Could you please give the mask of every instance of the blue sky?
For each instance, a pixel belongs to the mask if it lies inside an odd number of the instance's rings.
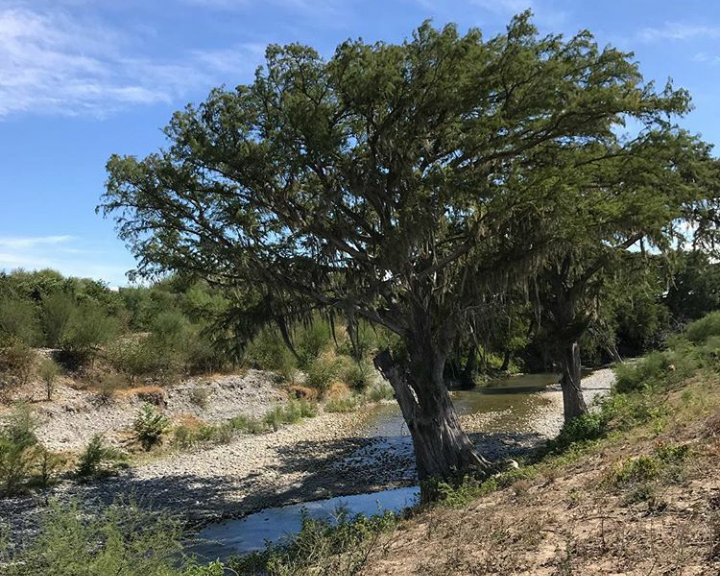
[[[330,55],[336,44],[349,37],[399,42],[424,20],[431,17],[437,25],[455,21],[463,29],[477,25],[488,37],[502,31],[513,14],[532,7],[540,31],[572,34],[587,27],[601,43],[634,52],[646,78],[664,84],[668,77],[691,91],[696,109],[681,123],[711,142],[720,144],[720,81],[720,2],[689,0],[349,0],[0,0],[0,269],[53,267],[64,273],[103,279],[111,285],[126,284],[125,272],[133,267],[133,259],[115,235],[112,222],[95,215],[94,209],[103,190],[105,162],[112,153],[144,155],[164,144],[160,130],[175,109],[202,99],[213,86],[224,84],[232,86],[249,81],[268,43],[302,42]]]

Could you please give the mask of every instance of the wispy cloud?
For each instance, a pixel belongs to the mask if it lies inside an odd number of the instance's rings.
[[[55,245],[70,242],[75,237],[67,235],[59,235],[57,236],[33,237],[0,237],[0,248],[7,249],[30,249],[42,246]]]
[[[194,88],[207,88],[215,84],[221,73],[251,71],[259,60],[259,52],[257,44],[241,45],[219,51],[194,51],[181,55],[174,61],[163,61],[133,52],[129,41],[117,31],[101,23],[74,16],[62,10],[35,11],[23,4],[8,8],[0,8],[0,117],[22,112],[51,113],[70,115],[88,114],[102,116],[127,106],[173,101]]]
[[[113,285],[122,285],[127,283],[125,272],[133,267],[132,259],[128,253],[110,253],[97,246],[96,242],[92,244],[80,238],[69,235],[54,235],[41,237],[32,236],[24,237],[0,237],[0,270],[9,271],[20,268],[28,270],[51,268],[59,271],[66,275],[89,277],[106,281]]]
[[[709,39],[720,38],[720,27],[716,26],[698,25],[688,24],[676,22],[669,22],[661,27],[650,27],[642,29],[639,34],[640,39],[646,41],[673,40],[680,41],[696,39]]]

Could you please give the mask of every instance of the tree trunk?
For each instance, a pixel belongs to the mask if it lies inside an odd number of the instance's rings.
[[[563,394],[564,412],[564,419],[566,423],[575,418],[588,413],[588,409],[584,399],[581,384],[581,368],[580,349],[577,342],[573,342],[563,348],[561,365],[562,373],[561,385]]]
[[[505,350],[504,355],[503,362],[500,368],[501,371],[507,371],[512,357],[512,354],[510,350]]]
[[[460,379],[461,388],[467,390],[474,388],[476,384],[475,385],[474,375],[477,369],[477,348],[474,344],[468,352],[468,356]]]
[[[375,365],[392,385],[413,442],[418,476],[421,483],[421,500],[426,501],[433,496],[425,487],[430,479],[456,481],[466,474],[487,475],[492,465],[477,452],[474,445],[463,431],[443,379],[444,355],[424,345],[412,351],[409,366],[405,367],[396,361],[388,351],[382,352],[375,357]]]

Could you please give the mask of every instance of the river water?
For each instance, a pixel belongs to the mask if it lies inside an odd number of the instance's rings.
[[[277,543],[300,531],[303,513],[313,518],[332,520],[342,511],[352,516],[359,514],[370,515],[387,511],[399,511],[414,504],[419,493],[417,486],[349,496],[345,496],[266,509],[239,519],[223,521],[206,526],[197,536],[197,543],[191,549],[202,558],[212,560],[263,549],[268,542]],[[482,432],[492,433],[525,431],[543,398],[538,393],[559,382],[556,374],[532,374],[493,380],[472,390],[452,392],[453,403],[461,417],[473,415],[478,418]],[[386,446],[388,450],[412,449],[408,432],[397,403],[376,406],[358,433],[363,436],[380,440],[374,447]]]

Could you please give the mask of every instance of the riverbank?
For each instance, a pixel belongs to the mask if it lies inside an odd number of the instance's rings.
[[[321,413],[316,417],[263,435],[241,435],[228,444],[170,453],[123,471],[117,476],[85,485],[67,481],[34,496],[0,500],[0,517],[12,519],[14,527],[19,528],[17,522],[32,524],[34,516],[54,497],[64,500],[77,497],[87,502],[111,502],[120,497],[132,498],[144,507],[179,515],[191,525],[200,526],[225,518],[242,516],[270,506],[289,504],[410,485],[415,481],[411,438],[400,433],[394,436],[373,436],[368,434],[368,425],[378,408],[366,406],[349,413]],[[482,453],[494,458],[518,455],[531,449],[558,433],[562,424],[562,396],[558,389],[539,393],[541,399],[523,427],[512,432],[497,425],[503,415],[495,413],[461,415],[461,420]],[[589,400],[609,390],[613,379],[611,370],[600,370],[583,380]]]

